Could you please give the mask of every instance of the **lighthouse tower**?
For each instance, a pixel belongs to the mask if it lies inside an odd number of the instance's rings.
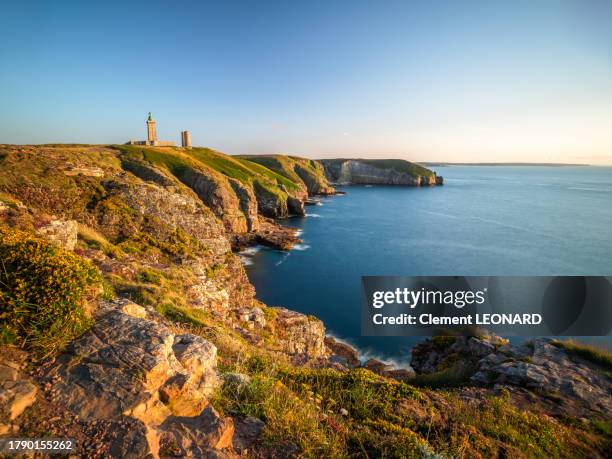
[[[151,112],[148,113],[147,126],[147,141],[149,145],[157,145],[157,141],[156,122],[153,118],[151,114]]]

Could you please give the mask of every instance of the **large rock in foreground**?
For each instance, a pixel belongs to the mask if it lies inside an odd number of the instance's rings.
[[[186,450],[192,449],[191,444],[196,442],[200,451],[230,446],[233,431],[231,419],[221,417],[208,406],[208,398],[219,384],[216,362],[216,347],[201,337],[189,334],[174,335],[164,324],[156,322],[147,310],[127,300],[116,300],[112,302],[103,302],[96,323],[92,329],[69,346],[66,352],[58,357],[45,376],[54,384],[55,401],[66,407],[81,419],[93,421],[110,421],[126,417],[135,419],[144,424],[144,432],[151,454],[158,455],[160,438],[175,437]]]

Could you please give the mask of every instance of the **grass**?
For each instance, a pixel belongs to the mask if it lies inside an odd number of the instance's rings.
[[[555,346],[564,349],[569,353],[583,358],[602,367],[607,371],[612,371],[612,353],[607,349],[593,345],[578,342],[571,340],[554,340],[550,343]]]

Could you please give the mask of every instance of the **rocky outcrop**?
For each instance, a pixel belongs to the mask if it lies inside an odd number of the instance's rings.
[[[78,230],[77,222],[73,220],[52,219],[49,223],[43,225],[38,228],[38,232],[47,239],[67,249],[72,250],[76,247],[77,242]]]
[[[259,228],[257,199],[251,188],[243,184],[239,181],[235,179],[230,179],[230,183],[239,200],[241,209],[246,218],[248,231],[255,231]]]
[[[609,378],[603,372],[584,360],[570,357],[566,351],[553,345],[549,339],[537,339],[520,346],[506,346],[484,356],[479,362],[477,372],[470,378],[474,382],[486,385],[502,384],[535,390],[545,395],[556,397],[559,403],[565,406],[567,411],[580,411],[603,415],[612,413],[612,400],[610,396],[612,385]]]
[[[355,368],[361,365],[359,354],[355,348],[330,336],[325,336],[324,342],[330,353],[330,361],[349,368]]]
[[[227,178],[210,171],[205,172],[190,168],[184,171],[180,179],[195,192],[198,196],[223,222],[227,230],[234,233],[243,233],[248,231],[248,226],[247,219],[240,209],[240,201],[233,190]]]
[[[335,194],[335,190],[327,181],[325,175],[323,166],[319,162],[304,160],[307,161],[310,167],[306,167],[297,162],[294,167],[295,172],[305,184],[309,195],[331,195]]]
[[[211,410],[204,412],[208,404],[208,398],[219,383],[216,365],[216,347],[199,336],[186,334],[175,335],[164,325],[153,320],[151,314],[141,307],[125,299],[112,302],[101,302],[95,326],[81,338],[73,342],[48,370],[46,377],[54,382],[56,400],[83,420],[114,419],[126,416],[140,420],[146,427],[150,451],[159,451],[159,438],[165,435],[174,435],[181,425],[190,425],[196,438],[200,441],[207,437],[210,448],[227,446],[220,438],[231,434],[211,426],[231,423]]]
[[[288,212],[293,215],[300,216],[305,216],[306,214],[304,206],[304,200],[289,196],[287,199],[287,204]]]
[[[254,190],[257,200],[259,211],[264,216],[271,218],[286,218],[289,214],[287,203],[287,196],[283,193],[277,190],[272,190],[257,181],[254,184]]]
[[[327,356],[327,350],[325,346],[325,331],[323,323],[317,318],[283,308],[273,308],[277,313],[274,323],[278,343],[283,352],[289,355],[296,360],[308,360],[320,358]]]
[[[422,167],[402,160],[363,160],[348,159],[344,160],[320,160],[324,166],[327,178],[333,183],[340,185],[389,185],[422,186],[441,185],[443,182],[442,177],[438,178],[434,172]]]
[[[494,335],[475,337],[439,337],[427,340],[412,349],[412,365],[418,374],[425,374],[446,370],[459,364],[465,369],[471,370],[466,375],[471,383],[479,385],[501,387],[505,386],[519,390],[529,390],[546,398],[554,398],[556,404],[563,408],[559,412],[570,413],[575,416],[604,415],[612,411],[612,400],[609,395],[612,388],[610,380],[601,369],[583,359],[572,357],[563,349],[556,346],[548,339],[537,339],[518,345],[511,345],[508,341]]]
[[[228,240],[224,235],[224,230],[222,226],[210,210],[204,206],[195,198],[186,193],[178,193],[151,183],[136,185],[117,183],[108,183],[107,187],[111,195],[120,198],[121,202],[126,203],[137,217],[133,219],[138,225],[138,229],[144,229],[150,234],[162,240],[176,237],[176,232],[180,231],[196,239],[214,253],[220,255],[228,252],[231,248]]]

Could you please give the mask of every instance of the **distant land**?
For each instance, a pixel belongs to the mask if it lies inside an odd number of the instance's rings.
[[[577,166],[588,167],[592,167],[592,165],[588,164],[560,163],[536,163],[514,162],[504,163],[492,162],[490,163],[484,162],[464,163],[450,162],[421,162],[417,163],[427,167],[433,167],[456,166],[531,166],[554,167],[572,167]]]

